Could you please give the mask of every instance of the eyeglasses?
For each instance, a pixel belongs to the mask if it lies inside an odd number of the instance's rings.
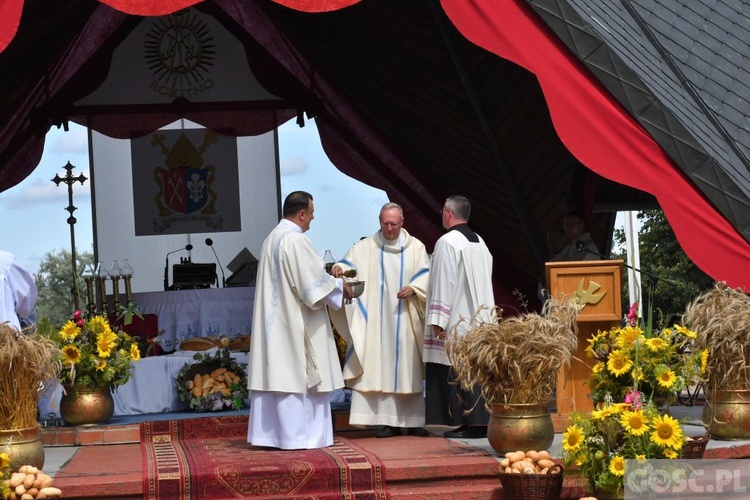
[[[443,215],[447,212],[449,212],[453,213],[452,210],[448,209],[442,209],[439,211],[441,215]]]
[[[402,224],[401,222],[397,223],[382,223],[382,222],[380,223],[381,227],[397,227],[401,225]]]

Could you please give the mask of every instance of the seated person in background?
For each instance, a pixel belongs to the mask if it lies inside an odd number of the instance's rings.
[[[564,230],[559,228],[555,228],[547,231],[548,261],[562,261],[564,256],[563,250],[566,248],[568,241]]]
[[[564,226],[568,244],[559,254],[559,260],[567,261],[601,260],[600,252],[596,244],[586,230],[584,218],[579,212],[568,212],[564,218]]]

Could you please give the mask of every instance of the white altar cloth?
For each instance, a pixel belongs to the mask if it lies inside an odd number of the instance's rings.
[[[180,401],[176,389],[176,380],[185,363],[194,363],[193,357],[196,351],[177,351],[169,355],[145,357],[134,364],[134,375],[127,383],[117,388],[113,394],[115,406],[114,415],[134,415],[148,413],[157,413],[181,411],[189,409],[189,405]],[[45,420],[59,418],[59,404],[63,389],[59,386],[51,388],[52,394],[39,401],[40,418]],[[243,368],[248,362],[249,357],[247,352],[232,352],[231,355]],[[212,355],[218,350],[214,348],[201,353]],[[249,407],[249,399],[244,405]]]
[[[133,293],[133,299],[142,314],[155,314],[158,318],[158,328],[162,333],[157,341],[164,351],[169,352],[178,349],[180,342],[188,338],[199,337],[216,337],[222,335],[233,337],[251,334],[252,314],[255,287],[230,287],[226,288],[215,288]]]

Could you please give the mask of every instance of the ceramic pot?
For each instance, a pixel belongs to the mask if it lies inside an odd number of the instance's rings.
[[[9,455],[11,460],[10,467],[12,472],[17,472],[20,467],[24,465],[30,465],[36,467],[41,470],[44,464],[45,456],[43,445],[41,438],[41,430],[38,425],[30,428],[5,430],[0,430],[0,447],[10,440],[10,450]]]
[[[718,390],[714,391],[706,389],[706,402],[702,415],[703,423],[711,429],[711,438],[723,440],[743,440],[750,439],[750,390]]]
[[[491,406],[491,415],[488,427],[488,439],[490,444],[499,454],[503,455],[507,452],[512,451],[548,450],[553,441],[555,433],[552,420],[547,403],[527,404],[493,404]]]
[[[66,386],[60,402],[60,414],[66,424],[71,426],[101,424],[107,422],[112,416],[114,412],[114,402],[112,394],[108,387],[96,388],[86,388],[75,386]]]

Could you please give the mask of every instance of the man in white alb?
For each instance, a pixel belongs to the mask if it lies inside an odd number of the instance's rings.
[[[463,335],[470,329],[473,317],[482,322],[491,320],[494,301],[492,282],[492,271],[493,259],[484,241],[468,225],[471,209],[470,201],[460,194],[447,198],[441,211],[443,228],[448,231],[436,243],[432,257],[427,300],[427,311],[424,344],[424,360],[426,364],[426,425],[460,426],[455,430],[444,433],[445,437],[476,438],[485,436],[489,416],[478,390],[470,392],[462,390],[459,386],[451,383],[455,378],[445,347],[446,335]],[[468,416],[463,413],[469,409],[473,410]]]
[[[286,197],[283,207],[283,218],[264,241],[259,262],[253,313],[253,325],[250,350],[248,385],[251,403],[248,440],[253,445],[289,449],[310,449],[333,445],[333,433],[330,403],[331,392],[344,386],[332,329],[326,305],[339,310],[344,297],[350,297],[348,285],[326,273],[324,261],[304,234],[314,217],[313,198],[308,192],[296,191]]]
[[[374,425],[381,426],[375,437],[386,438],[401,434],[401,428],[406,428],[409,435],[428,436],[424,427],[423,368],[422,355],[426,290],[429,278],[429,257],[423,244],[403,229],[403,209],[395,203],[387,203],[381,209],[379,216],[380,230],[373,235],[354,244],[343,259],[332,268],[332,275],[341,277],[346,270],[357,269],[357,278],[366,282],[364,292],[347,310],[349,328],[353,342],[353,351],[346,356],[349,361],[355,355],[362,370],[355,378],[347,379],[347,385],[353,389],[349,424],[361,426]],[[345,377],[348,372],[345,364]]]
[[[29,319],[34,317],[34,307],[37,299],[38,289],[31,274],[21,265],[13,254],[6,251],[0,251],[0,323],[7,322],[17,330],[22,330],[22,321],[25,325]]]

